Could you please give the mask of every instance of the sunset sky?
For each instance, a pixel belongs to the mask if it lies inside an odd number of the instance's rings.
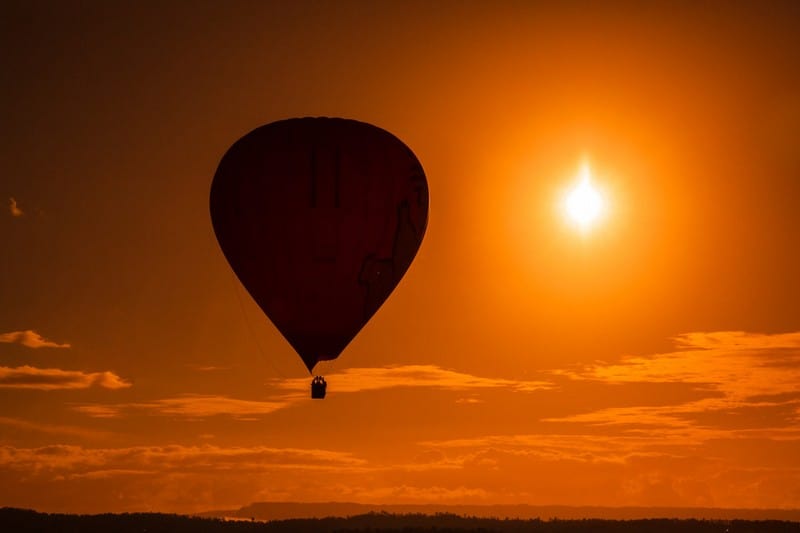
[[[185,512],[236,507],[255,501],[349,501],[369,503],[499,503],[800,508],[800,21],[799,2],[652,2],[202,1],[198,2],[12,1],[0,15],[0,107],[0,505],[70,512],[153,510]],[[327,400],[308,399],[309,372],[237,280],[215,240],[208,209],[210,183],[222,155],[241,136],[264,123],[301,116],[338,116],[368,122],[392,132],[413,150],[427,173],[431,204],[427,232],[416,259],[394,293],[338,359],[316,367],[329,381]],[[580,229],[564,219],[563,196],[587,163],[607,205],[596,225]]]

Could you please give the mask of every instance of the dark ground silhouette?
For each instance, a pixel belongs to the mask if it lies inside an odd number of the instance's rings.
[[[574,520],[504,519],[465,517],[451,514],[430,515],[416,514],[397,515],[386,513],[372,513],[345,518],[295,519],[267,522],[245,521],[226,521],[219,519],[156,513],[134,513],[87,515],[51,514],[12,508],[1,508],[0,513],[0,530],[10,532],[113,533],[210,532],[316,533],[385,532],[410,533],[434,532],[438,533],[459,532],[493,532],[504,533],[527,532],[556,533],[566,532],[633,533],[637,532],[660,533],[688,532],[695,533],[800,533],[800,522],[772,521],[669,519],[623,520],[604,520],[594,519]]]

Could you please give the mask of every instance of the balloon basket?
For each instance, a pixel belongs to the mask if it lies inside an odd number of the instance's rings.
[[[323,377],[317,376],[312,380],[311,387],[311,399],[324,399],[326,394],[326,389],[327,385]]]

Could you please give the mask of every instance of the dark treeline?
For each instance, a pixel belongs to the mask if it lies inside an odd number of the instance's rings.
[[[373,513],[345,518],[293,519],[268,522],[235,521],[170,514],[150,513],[137,513],[81,515],[39,513],[34,511],[2,507],[0,511],[0,531],[17,532],[112,533],[211,533],[220,532],[305,533],[378,533],[382,532],[407,533],[493,532],[504,533],[528,532],[557,533],[570,532],[619,533],[673,533],[677,531],[695,533],[800,533],[800,522],[733,520],[729,521],[682,519],[608,520],[593,519],[575,520],[504,519],[467,517],[450,514],[437,515]]]

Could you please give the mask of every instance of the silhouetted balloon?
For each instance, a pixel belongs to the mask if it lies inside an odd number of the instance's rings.
[[[424,171],[412,151],[389,132],[368,124],[347,119],[319,117],[283,120],[259,127],[238,140],[223,157],[212,182],[210,200],[212,225],[224,254],[246,289],[301,357],[310,372],[318,361],[335,359],[383,303],[409,267],[421,243],[427,225],[428,191]]]

